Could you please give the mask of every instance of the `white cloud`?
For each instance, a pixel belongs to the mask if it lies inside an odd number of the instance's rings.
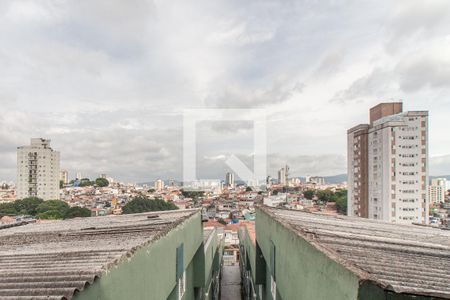
[[[381,100],[405,99],[405,108],[430,110],[430,156],[449,156],[450,142],[447,133],[450,50],[450,9],[448,0],[358,1],[250,1],[120,0],[70,1],[32,0],[16,1],[0,1],[0,106],[0,179],[15,179],[15,147],[28,143],[30,137],[40,136],[52,139],[53,146],[62,152],[62,167],[93,175],[105,172],[125,180],[144,181],[160,177],[181,177],[181,141],[182,111],[186,108],[264,107],[268,113],[268,147],[271,174],[285,163],[291,164],[293,175],[345,173],[346,129],[358,123],[366,122],[369,107]],[[210,122],[199,128],[200,173],[220,178],[225,169],[221,157],[234,153],[244,157],[252,152],[252,126],[244,122]],[[450,172],[447,163],[432,165],[431,171]]]

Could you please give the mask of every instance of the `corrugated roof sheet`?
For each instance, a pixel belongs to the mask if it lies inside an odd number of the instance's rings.
[[[196,210],[181,210],[175,211],[83,218],[28,225],[0,230],[0,299],[4,300],[15,299],[21,300],[60,299],[70,299],[76,290],[81,291],[97,277],[124,258],[128,257],[137,249],[166,234],[184,220],[199,211]]]
[[[332,216],[263,207],[261,209],[266,212],[283,225],[308,241],[319,250],[357,274],[363,280],[369,280],[386,289],[401,293],[432,296],[450,299],[450,231],[429,227],[413,225],[402,225],[360,218],[341,216]]]

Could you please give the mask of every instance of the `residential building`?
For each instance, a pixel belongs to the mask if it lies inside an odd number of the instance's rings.
[[[315,176],[311,176],[310,178],[309,176],[309,180],[308,183],[312,183],[318,185],[325,185],[325,178],[323,177]]]
[[[226,174],[225,181],[225,185],[230,188],[234,188],[235,186],[235,178],[234,173],[228,172]]]
[[[60,173],[60,181],[62,181],[64,185],[67,185],[69,183],[68,172],[67,170],[61,170]]]
[[[51,222],[4,229],[0,230],[0,239],[8,242],[0,245],[0,265],[2,269],[0,276],[0,299],[72,299],[76,300],[93,299],[152,299],[156,300],[165,299],[187,300],[194,299],[218,299],[223,243],[214,230],[203,231],[201,223],[201,214],[199,210],[184,210],[114,216],[94,217]]]
[[[256,209],[255,235],[249,227],[241,227],[239,232],[240,240],[241,275],[245,292],[244,299],[268,299],[272,300],[287,299],[313,299],[358,300],[363,299],[382,300],[389,299],[396,300],[419,299],[423,300],[450,299],[450,286],[448,282],[450,271],[447,266],[450,262],[450,232],[426,226],[396,224],[362,218],[329,215],[271,208],[261,206]]]
[[[428,188],[428,195],[430,203],[431,204],[435,204],[444,203],[446,199],[447,191],[447,180],[444,178],[434,178],[431,180],[431,184]]]
[[[347,158],[348,186],[348,215],[363,217],[368,218],[368,135],[369,125],[365,124],[361,124],[348,130],[347,135],[348,141],[347,146],[348,160]]]
[[[285,193],[279,193],[275,195],[270,195],[264,196],[263,203],[265,205],[272,207],[274,207],[286,204],[288,203],[287,198],[287,194]]]
[[[156,191],[161,191],[163,190],[165,185],[164,186],[164,181],[160,179],[156,180],[154,183],[154,187]]]
[[[31,144],[27,146],[22,146],[17,148],[17,198],[22,199],[28,197],[38,197],[46,200],[55,199],[59,199],[60,158],[59,152],[53,150],[50,146],[50,140],[39,138],[31,138]]]
[[[286,166],[282,168],[278,171],[278,184],[285,186],[288,184],[288,180],[289,168],[286,164]]]
[[[348,131],[348,214],[352,216],[365,216],[369,218],[398,223],[428,223],[429,208],[428,193],[428,111],[416,111],[402,112],[402,103],[396,103],[382,103],[370,109],[370,124],[356,126]],[[365,149],[367,145],[367,153]]]

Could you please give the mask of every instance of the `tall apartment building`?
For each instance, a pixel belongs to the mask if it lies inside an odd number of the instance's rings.
[[[281,168],[278,172],[278,183],[281,185],[286,186],[288,183],[289,170],[289,166],[286,165],[285,167]]]
[[[398,223],[428,223],[429,206],[428,193],[428,111],[416,111],[402,112],[402,103],[382,103],[370,109],[370,124],[364,124],[351,128],[348,133],[348,215],[358,216]]]
[[[59,199],[60,158],[59,152],[53,150],[50,146],[50,140],[39,138],[31,138],[31,145],[27,146],[18,147],[17,152],[17,199],[22,199],[28,197],[38,197],[46,200]]]
[[[235,186],[235,178],[233,173],[229,172],[226,173],[225,181],[225,185],[228,187],[234,188]]]
[[[65,185],[69,183],[68,175],[68,171],[66,170],[61,170],[60,173],[60,181],[62,181]]]
[[[446,198],[447,190],[447,180],[444,178],[436,178],[432,179],[431,184],[428,188],[428,195],[430,203],[431,204],[437,204],[445,202]]]
[[[357,216],[367,218],[368,216],[368,135],[369,125],[365,124],[361,124],[348,130],[347,134],[348,142],[347,150],[348,156],[347,164],[348,164],[347,170],[348,174],[348,215]]]
[[[156,191],[162,191],[164,189],[165,185],[163,180],[159,179],[154,182],[154,187]]]

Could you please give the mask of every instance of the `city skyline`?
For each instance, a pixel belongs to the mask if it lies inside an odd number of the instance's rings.
[[[366,110],[380,102],[403,100],[405,111],[425,110],[430,112],[430,175],[450,175],[450,143],[447,126],[450,100],[447,96],[450,90],[450,3],[446,1],[398,1],[394,4],[389,1],[357,3],[349,6],[344,3],[315,3],[268,1],[262,2],[202,1],[192,8],[188,2],[159,2],[137,1],[135,6],[118,3],[111,7],[107,1],[91,3],[35,1],[2,1],[0,8],[3,50],[0,54],[2,73],[0,99],[4,112],[0,118],[0,180],[15,181],[17,147],[28,143],[30,138],[50,138],[54,148],[61,152],[61,168],[68,170],[72,178],[77,171],[91,178],[103,173],[127,182],[143,182],[160,178],[181,180],[182,164],[182,113],[186,108],[263,108],[267,110],[268,174],[275,178],[279,169],[288,163],[293,177],[308,175],[326,176],[346,173],[346,130],[355,124],[367,122]],[[247,122],[205,122],[198,126],[199,174],[201,178],[222,178],[227,171],[224,162],[229,155],[236,154],[250,165],[252,126]]]

